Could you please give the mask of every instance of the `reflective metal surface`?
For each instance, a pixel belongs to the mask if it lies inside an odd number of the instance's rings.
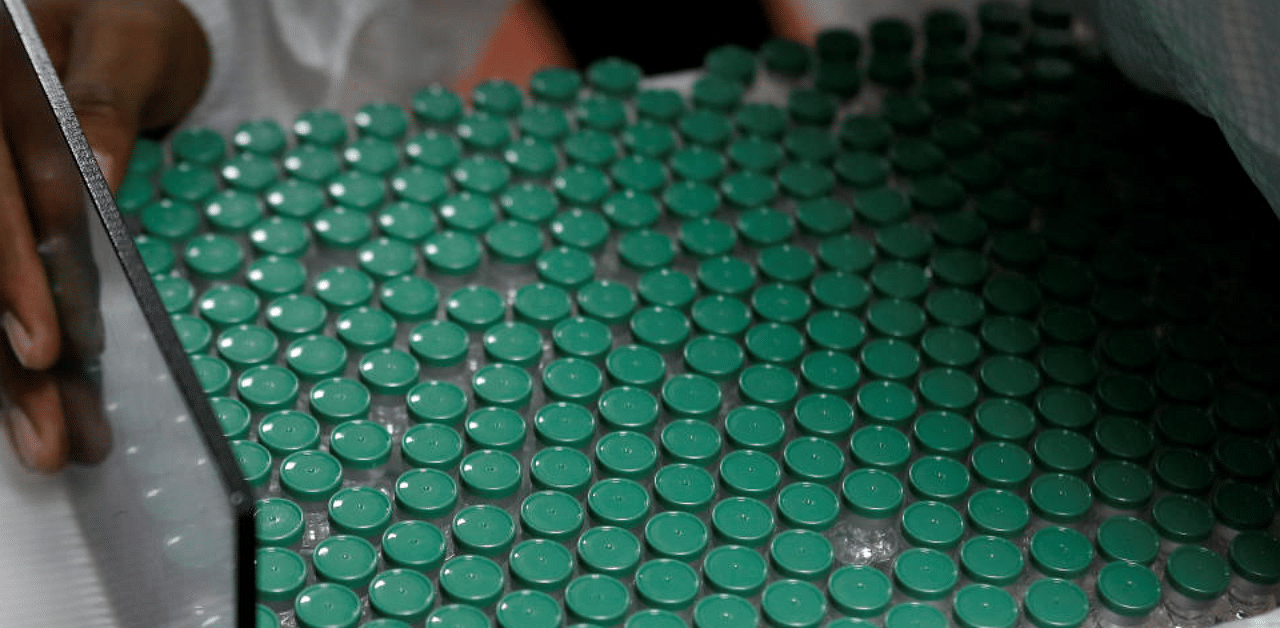
[[[254,597],[252,496],[224,440],[123,223],[24,5],[18,0],[3,0],[5,10],[0,17],[0,111],[4,111],[4,128],[55,297],[64,338],[62,361],[55,368],[76,464],[66,472],[76,513],[121,626],[252,626]]]

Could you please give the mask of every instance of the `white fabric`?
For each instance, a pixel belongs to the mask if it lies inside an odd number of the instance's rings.
[[[204,29],[212,51],[211,75],[203,96],[183,126],[208,126],[227,133],[246,118],[270,118],[286,123],[305,110],[319,106],[334,109],[348,116],[365,103],[380,99],[407,105],[414,91],[428,84],[448,82],[462,74],[479,55],[507,5],[507,0],[183,0]]]
[[[1216,121],[1241,163],[1276,212],[1280,214],[1280,36],[1280,3],[1275,0],[1076,0],[1091,18],[1110,56],[1131,79],[1149,90],[1184,100]]]

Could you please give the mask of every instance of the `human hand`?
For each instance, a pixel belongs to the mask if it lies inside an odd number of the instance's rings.
[[[123,179],[134,142],[139,131],[173,126],[194,106],[202,91],[209,72],[209,47],[199,24],[178,0],[29,0],[29,10],[110,189],[114,192]],[[0,132],[0,326],[8,342],[0,351],[0,375],[8,402],[4,423],[20,459],[29,469],[49,473],[61,468],[72,453],[72,439],[56,379],[51,371],[64,352],[64,340],[46,274],[38,253],[43,244],[41,226],[49,217],[36,218],[23,201],[31,195],[15,170],[36,157],[16,149]],[[4,119],[14,111],[0,111],[0,130],[22,124],[22,120]]]

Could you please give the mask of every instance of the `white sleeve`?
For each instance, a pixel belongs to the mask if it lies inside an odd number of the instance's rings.
[[[227,133],[246,118],[271,118],[285,124],[306,109],[321,107],[332,108],[348,116],[367,101],[386,100],[406,105],[413,92],[423,86],[456,78],[475,60],[505,10],[508,0],[474,0],[467,2],[424,2],[416,0],[182,0],[203,27],[211,49],[211,70],[204,94],[182,126],[208,126]]]

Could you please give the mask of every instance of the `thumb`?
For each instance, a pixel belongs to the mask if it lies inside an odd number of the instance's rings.
[[[166,69],[167,57],[160,18],[152,11],[123,2],[110,2],[97,5],[98,9],[89,11],[78,20],[72,30],[64,79],[67,95],[110,188],[114,192],[122,181],[138,130],[143,108],[157,87]]]

